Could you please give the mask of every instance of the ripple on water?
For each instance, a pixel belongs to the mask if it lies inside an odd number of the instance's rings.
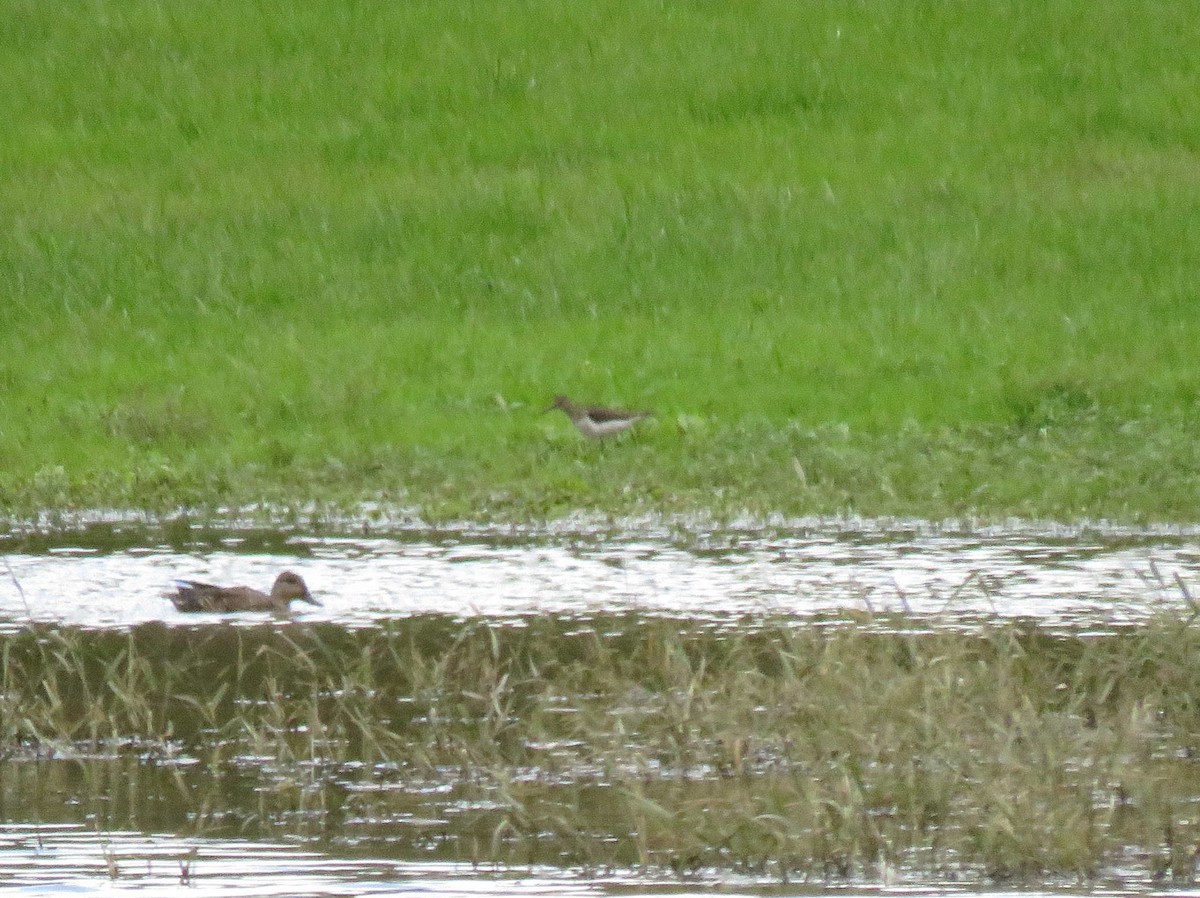
[[[523,540],[487,532],[407,533],[391,537],[314,536],[249,533],[220,534],[183,546],[88,543],[77,533],[72,544],[37,544],[37,551],[13,551],[5,556],[11,575],[0,578],[0,625],[19,626],[31,618],[95,627],[122,627],[144,622],[201,623],[216,617],[178,614],[164,595],[176,578],[267,586],[284,567],[299,571],[325,604],[321,609],[303,608],[304,617],[363,627],[385,618],[445,613],[503,618],[538,613],[585,615],[602,611],[721,619],[768,612],[802,618],[845,609],[897,610],[962,617],[1014,616],[1073,626],[1132,622],[1164,602],[1178,605],[1200,572],[1200,537],[1193,535],[1115,535],[990,531],[964,534],[931,530],[739,532],[681,540],[667,536],[582,534]]]
[[[135,894],[143,898],[186,895],[190,898],[232,898],[236,896],[288,896],[294,898],[376,895],[436,896],[440,898],[551,898],[653,896],[657,898],[695,898],[718,895],[722,898],[779,898],[835,895],[839,898],[866,898],[968,895],[972,898],[1009,898],[1012,892],[988,892],[949,882],[845,885],[830,889],[819,884],[786,885],[749,876],[726,875],[700,876],[683,881],[675,877],[632,873],[581,874],[541,865],[517,870],[483,869],[464,864],[337,857],[296,845],[229,839],[182,838],[169,835],[118,831],[98,833],[76,825],[0,825],[0,888],[12,895],[94,895]],[[1066,888],[1046,890],[1021,890],[1022,898],[1097,893],[1092,889]],[[1101,892],[1112,897],[1151,894],[1151,889],[1115,887]]]
[[[78,825],[0,825],[0,885],[8,894],[70,894],[101,895],[132,892],[145,898],[184,894],[198,898],[213,896],[329,896],[403,893],[446,896],[586,895],[603,893],[587,880],[552,868],[507,873],[480,871],[466,865],[336,857],[298,845],[227,839],[200,839],[122,831],[97,832]]]

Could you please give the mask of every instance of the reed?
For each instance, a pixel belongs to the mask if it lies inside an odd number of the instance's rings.
[[[1190,880],[1200,829],[1187,811],[1200,791],[1194,760],[1200,675],[1189,661],[1200,649],[1200,631],[1191,620],[1164,612],[1144,625],[1100,635],[1052,632],[1028,623],[995,623],[957,630],[904,616],[838,615],[811,627],[762,616],[729,628],[625,614],[566,620],[535,617],[509,623],[427,617],[357,631],[319,624],[177,628],[147,625],[122,634],[43,626],[0,635],[3,771],[21,768],[30,757],[63,759],[95,772],[72,787],[81,807],[112,817],[113,771],[136,759],[142,780],[162,779],[179,829],[372,843],[464,861],[518,864],[533,862],[697,872],[731,869],[778,878],[946,877],[1004,883],[1140,874]],[[128,803],[126,827],[169,812]]]

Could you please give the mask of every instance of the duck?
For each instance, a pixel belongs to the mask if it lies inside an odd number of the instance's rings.
[[[180,612],[218,612],[222,613],[255,611],[288,612],[292,601],[298,600],[317,606],[322,604],[313,597],[303,579],[293,571],[285,571],[276,578],[269,594],[247,586],[223,587],[197,581],[183,580],[177,581],[177,591],[168,596]]]
[[[544,413],[559,409],[566,414],[581,435],[589,439],[598,440],[627,431],[639,422],[653,415],[648,411],[635,411],[597,406],[588,406],[577,404],[565,395],[558,395]]]

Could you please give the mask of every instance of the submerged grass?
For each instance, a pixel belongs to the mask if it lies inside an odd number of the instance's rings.
[[[24,87],[0,99],[0,511],[13,516],[80,506],[156,508],[383,499],[443,517],[531,517],[579,508],[947,515],[963,513],[1191,520],[1200,497],[1195,479],[1200,305],[1196,301],[1200,63],[1190,44],[1200,11],[1131,0],[992,5],[757,2],[734,7],[536,0],[444,10],[442,3],[259,5],[247,13],[102,0],[69,17],[36,0],[1,0],[0,74]],[[659,425],[608,454],[578,449],[565,421],[534,414],[555,392],[657,409]]]
[[[176,826],[199,831],[230,829],[430,852],[460,860],[751,872],[785,879],[904,875],[1000,880],[1125,875],[1192,877],[1200,830],[1191,809],[1200,790],[1195,758],[1200,730],[1200,631],[1193,620],[1161,615],[1143,626],[1101,635],[1052,633],[1022,622],[986,624],[969,631],[930,629],[926,620],[864,614],[799,629],[786,621],[754,619],[731,629],[662,619],[602,615],[583,620],[526,619],[512,624],[425,617],[360,631],[322,625],[174,628],[146,624],[124,634],[42,626],[0,636],[0,775],[9,801],[38,805],[39,820],[54,804],[28,794],[32,768],[56,782],[49,758],[93,772],[70,788],[83,811],[128,827],[164,811],[161,784],[156,805],[114,798],[111,767],[136,761],[140,778],[170,782]]]

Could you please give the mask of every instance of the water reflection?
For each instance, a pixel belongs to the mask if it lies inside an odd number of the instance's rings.
[[[804,616],[845,608],[1028,617],[1074,624],[1119,622],[1139,618],[1159,599],[1178,601],[1200,571],[1200,539],[1195,537],[1081,536],[1067,538],[1027,533],[962,534],[816,531],[790,536],[739,533],[679,540],[667,537],[578,535],[529,541],[485,533],[405,534],[393,537],[302,536],[249,531],[214,535],[174,544],[126,545],[77,533],[66,544],[14,546],[6,555],[11,577],[0,571],[0,621],[18,625],[30,618],[91,626],[125,626],[152,620],[185,621],[162,596],[177,577],[266,588],[284,566],[298,571],[324,602],[325,609],[304,609],[305,618],[355,625],[434,612],[503,617],[532,613],[585,614],[600,610],[686,616],[727,616],[766,611]]]

